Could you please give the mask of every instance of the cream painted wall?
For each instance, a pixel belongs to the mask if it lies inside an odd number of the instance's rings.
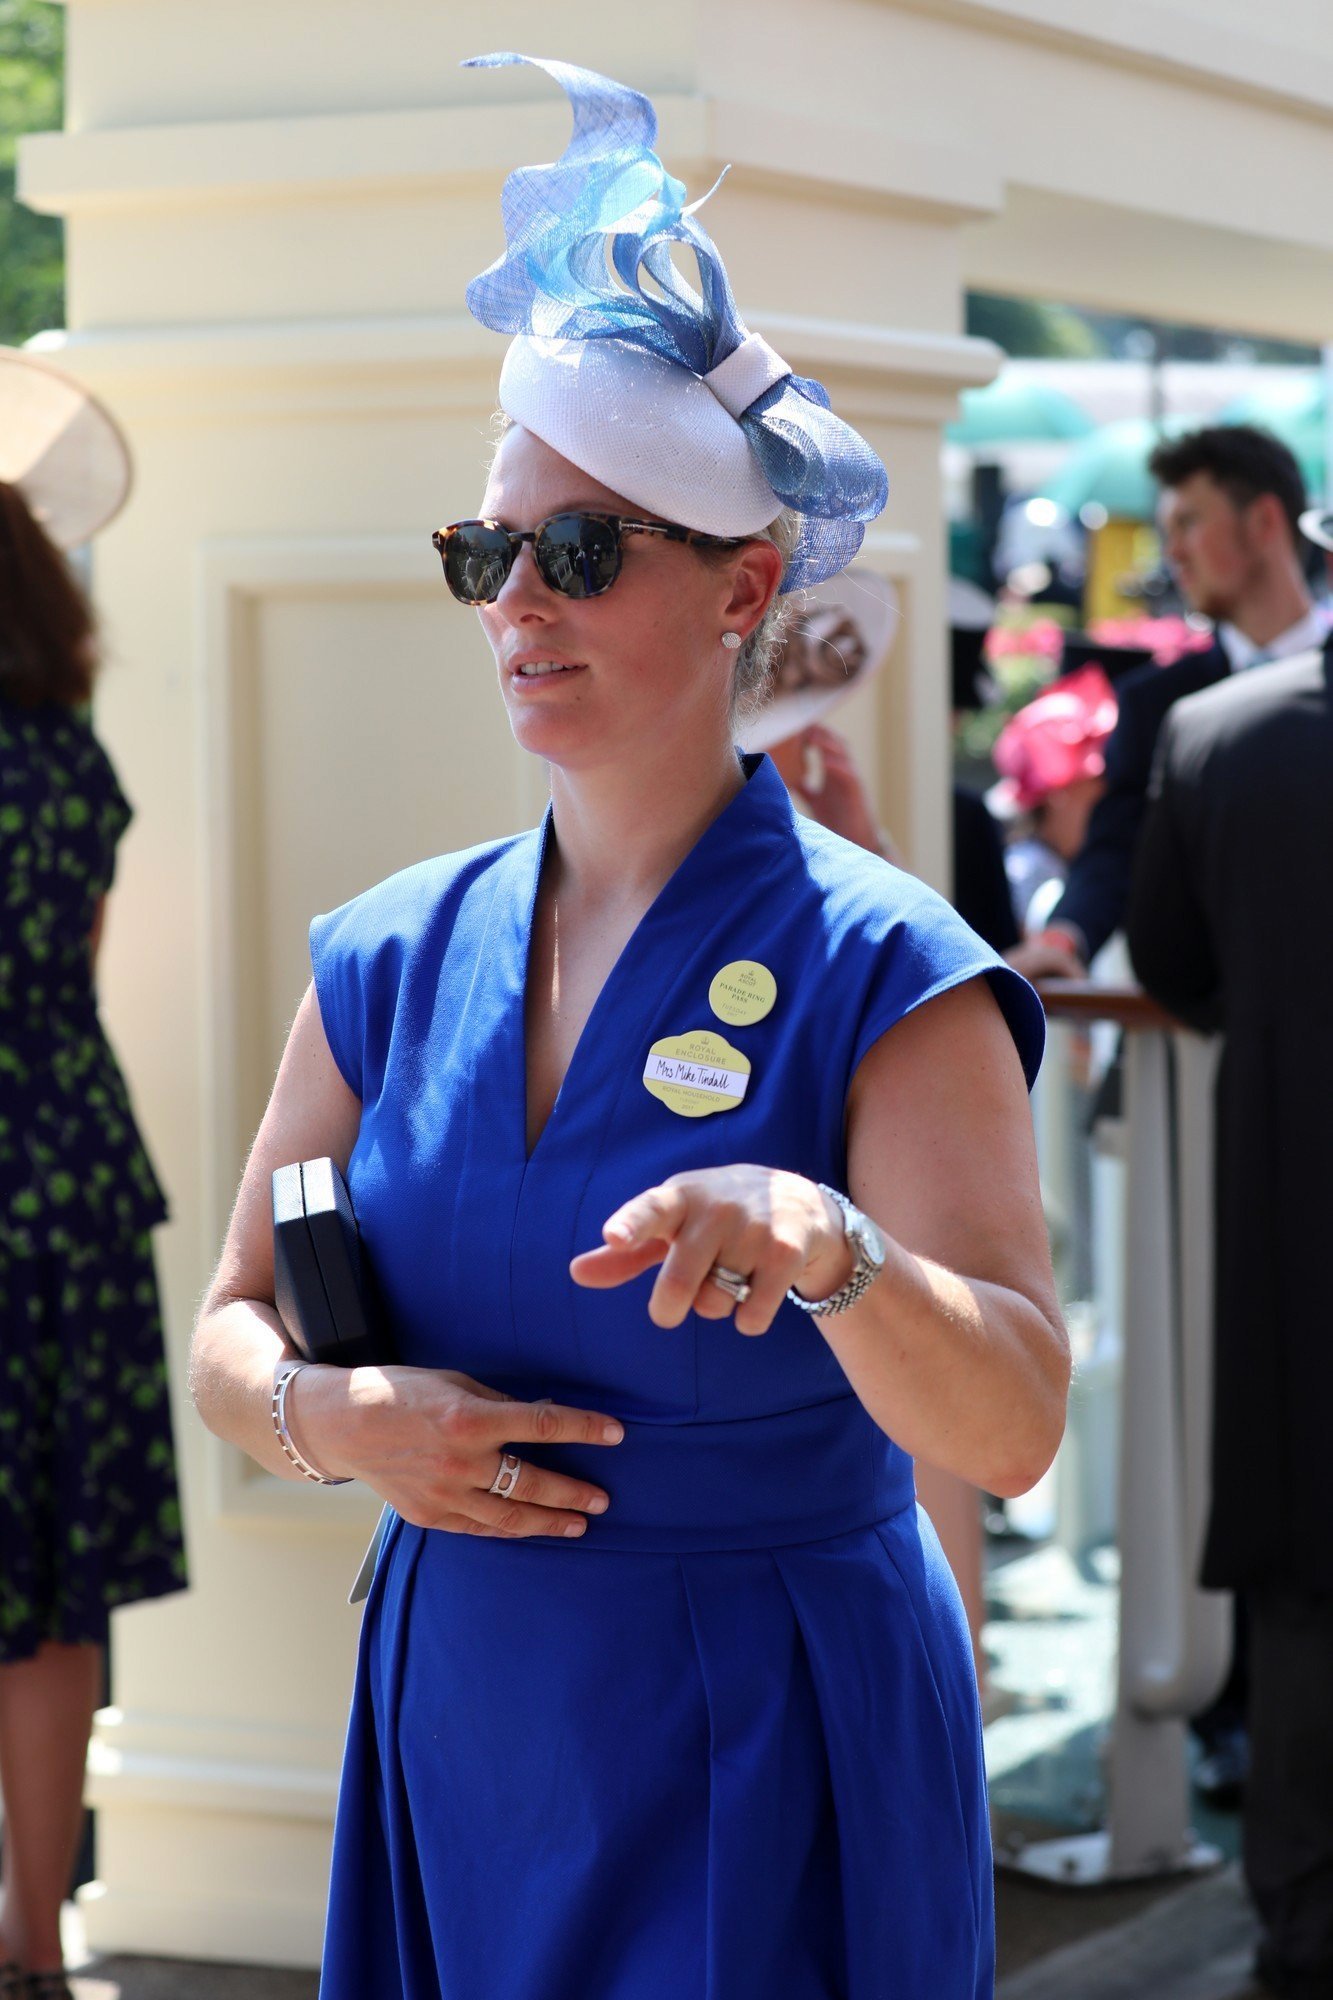
[[[110,400],[130,432],[139,474],[133,504],[97,547],[96,586],[113,650],[99,722],[139,813],[123,853],[106,954],[105,1004],[175,1210],[160,1242],[195,1589],[118,1619],[115,1712],[101,1719],[93,1760],[104,1888],[87,1912],[96,1945],[301,1963],[317,1955],[335,1775],[358,1623],[342,1599],[375,1510],[367,1494],[306,1491],[269,1479],[200,1431],[181,1394],[188,1327],[301,985],[307,919],[410,858],[532,823],[543,776],[512,749],[476,626],[444,596],[428,532],[476,503],[501,344],[464,315],[463,282],[499,250],[498,191],[505,167],[558,152],[568,125],[555,89],[533,71],[470,77],[455,65],[480,45],[523,47],[535,34],[531,0],[495,0],[484,20],[443,0],[231,0],[69,0],[69,130],[24,143],[24,198],[68,218],[70,331],[52,350]],[[844,712],[886,820],[933,879],[946,876],[947,751],[939,440],[960,387],[989,377],[995,352],[959,334],[968,278],[1162,311],[1188,293],[1223,323],[1310,334],[1333,295],[1333,219],[1317,191],[1333,183],[1333,81],[1317,41],[1323,5],[1272,4],[1260,39],[1247,7],[1134,4],[736,0],[650,9],[588,0],[559,19],[559,54],[619,73],[659,99],[664,157],[700,192],[728,159],[735,170],[708,213],[748,316],[885,452],[894,493],[866,551],[901,587],[905,621],[890,673]]]

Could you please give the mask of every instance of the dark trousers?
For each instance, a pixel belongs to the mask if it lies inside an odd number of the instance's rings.
[[[1188,1719],[1190,1728],[1206,1753],[1221,1739],[1245,1728],[1248,1708],[1247,1597],[1237,1592],[1232,1598],[1232,1651],[1227,1677],[1218,1693],[1206,1708]]]
[[[1273,1588],[1248,1592],[1250,1681],[1250,1766],[1244,1801],[1244,1863],[1247,1882],[1266,1934],[1260,1958],[1280,1991],[1285,1976],[1293,1993],[1333,2000],[1333,1594]]]

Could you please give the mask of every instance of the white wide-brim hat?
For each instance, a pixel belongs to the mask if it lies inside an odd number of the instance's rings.
[[[642,509],[703,533],[728,538],[754,534],[771,525],[783,504],[764,477],[742,429],[708,382],[645,348],[610,336],[583,340],[519,336],[510,343],[501,372],[498,398],[507,416],[585,472]]]
[[[1328,551],[1333,552],[1333,508],[1313,508],[1302,514],[1299,520],[1300,529],[1306,538]]]
[[[889,654],[898,623],[898,597],[890,581],[859,564],[806,592],[804,603],[788,630],[775,667],[772,693],[760,710],[743,721],[736,740],[746,752],[767,751],[817,720],[878,674]]]
[[[111,414],[76,380],[24,351],[0,347],[0,481],[19,489],[34,518],[57,547],[70,551],[88,540],[117,514],[128,497],[132,480],[132,462],[127,442]]]

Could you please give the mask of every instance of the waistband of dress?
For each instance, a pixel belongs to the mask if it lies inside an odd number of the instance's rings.
[[[881,1432],[854,1394],[801,1408],[737,1420],[677,1423],[625,1422],[625,1438],[617,1447],[514,1445],[526,1461],[597,1483],[611,1498],[607,1514],[589,1517],[586,1535],[560,1546],[678,1553],[776,1547],[829,1539],[887,1518],[914,1502],[913,1460]]]

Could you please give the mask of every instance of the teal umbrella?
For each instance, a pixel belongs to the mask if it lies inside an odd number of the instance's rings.
[[[1100,505],[1110,517],[1146,521],[1154,518],[1158,487],[1147,469],[1149,457],[1158,442],[1195,426],[1197,419],[1167,418],[1158,426],[1145,419],[1128,419],[1104,425],[1074,449],[1058,472],[1046,483],[1038,497],[1050,500],[1073,518],[1088,504]]]
[[[961,396],[962,416],[945,428],[948,441],[973,448],[994,444],[1082,439],[1095,428],[1082,408],[1062,391],[1037,381],[1002,374],[983,388],[964,390]]]
[[[1233,399],[1220,413],[1218,422],[1251,425],[1268,430],[1286,444],[1297,459],[1308,491],[1317,495],[1324,490],[1327,461],[1326,399],[1324,384],[1317,372],[1301,378],[1283,378]]]

